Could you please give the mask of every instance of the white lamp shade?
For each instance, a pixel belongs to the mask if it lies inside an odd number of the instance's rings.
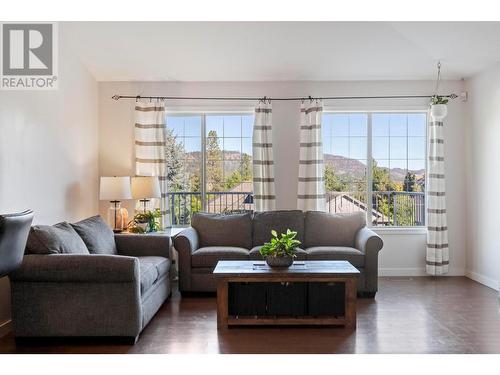
[[[132,199],[131,191],[130,186],[130,177],[126,176],[127,177],[101,177],[100,182],[100,200],[107,200],[111,201],[116,200],[121,200]]]
[[[132,191],[132,195],[133,199],[142,199],[157,198],[161,197],[160,184],[157,176],[142,176],[140,177],[132,177],[131,184]]]

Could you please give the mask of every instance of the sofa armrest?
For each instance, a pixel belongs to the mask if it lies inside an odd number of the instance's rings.
[[[19,269],[12,273],[9,278],[13,281],[30,282],[68,282],[109,283],[136,282],[139,278],[139,263],[137,258],[123,256],[107,255],[83,255],[61,254],[56,254],[52,255],[29,255],[25,256]]]
[[[355,241],[355,245],[357,249],[364,253],[365,257],[364,272],[365,285],[364,286],[364,291],[370,293],[376,293],[378,289],[378,255],[383,246],[383,240],[375,232],[365,226],[356,233]]]
[[[175,249],[179,252],[179,254],[185,253],[187,255],[191,255],[194,251],[198,249],[199,241],[197,232],[194,228],[190,227],[185,229],[178,234],[174,238],[174,245]]]
[[[372,230],[366,227],[362,227],[356,234],[355,239],[355,247],[366,255],[373,252],[377,253],[381,250],[383,246],[383,242],[381,238]]]
[[[167,258],[170,258],[170,249],[171,241],[170,236],[158,234],[130,234],[115,234],[115,241],[117,248],[118,255],[133,256],[137,257],[140,256],[159,256]]]
[[[178,279],[179,283],[179,290],[182,292],[191,290],[191,256],[194,251],[198,249],[199,245],[199,239],[197,231],[191,227],[185,229],[174,237],[174,247],[178,253],[179,277]]]

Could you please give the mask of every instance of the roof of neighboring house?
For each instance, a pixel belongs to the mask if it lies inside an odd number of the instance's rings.
[[[244,202],[248,194],[250,194],[253,190],[253,182],[242,182],[226,192],[217,192],[212,195],[208,191],[207,212],[214,213],[224,213],[237,211],[252,210],[253,208],[253,204],[245,204]]]
[[[331,213],[350,213],[358,211],[367,211],[367,204],[355,198],[348,192],[329,192],[327,194],[326,201],[327,211]],[[389,220],[387,217],[380,212],[374,209],[371,210],[372,216],[372,222],[383,223]]]

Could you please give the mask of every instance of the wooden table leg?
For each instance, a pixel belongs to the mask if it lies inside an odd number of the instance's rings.
[[[228,328],[228,281],[220,277],[217,282],[217,328],[219,329]]]
[[[346,281],[346,302],[345,311],[346,327],[351,328],[356,328],[356,313],[357,291],[357,282],[356,278],[351,278]]]

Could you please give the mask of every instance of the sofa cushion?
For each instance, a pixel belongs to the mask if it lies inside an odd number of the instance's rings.
[[[141,294],[143,294],[149,290],[156,282],[164,276],[168,274],[170,267],[170,261],[168,258],[152,256],[147,256],[143,257],[138,257],[139,262],[140,278]]]
[[[220,246],[224,246],[239,247],[249,249],[252,247],[252,222],[250,213],[236,214],[214,214],[198,213],[193,215],[192,220],[192,227],[196,229],[199,237],[199,247]]]
[[[331,214],[323,212],[313,211],[308,211],[305,216],[305,244],[305,248],[321,246],[341,246],[354,247],[355,237],[357,232],[366,225],[366,220],[364,211],[351,214]]]
[[[26,246],[26,254],[89,254],[87,247],[82,239],[69,223],[65,222],[61,222],[52,226],[42,225],[38,225],[31,227]]]
[[[86,245],[91,254],[100,254],[115,255],[117,252],[113,231],[99,215],[97,215],[78,222],[71,225],[80,236]]]
[[[360,251],[356,249],[351,247],[333,246],[322,246],[318,247],[312,247],[306,249],[307,257],[308,260],[345,260],[349,262],[356,267],[364,267],[364,254]]]
[[[271,239],[271,230],[275,230],[279,233],[285,233],[287,229],[297,231],[296,239],[302,242],[304,241],[304,213],[299,210],[291,210],[287,211],[279,211],[255,212],[252,223],[253,227],[253,246],[258,246],[270,241]]]
[[[262,256],[259,251],[262,246],[256,246],[250,250],[249,256],[251,260],[265,260]],[[307,254],[304,249],[298,248],[297,247],[296,252],[297,257],[294,259],[299,260],[305,260]]]
[[[200,268],[205,267],[216,267],[218,260],[249,260],[249,250],[239,247],[217,246],[212,246],[210,247],[203,247],[198,249],[192,254],[191,259],[191,263],[192,267]]]

